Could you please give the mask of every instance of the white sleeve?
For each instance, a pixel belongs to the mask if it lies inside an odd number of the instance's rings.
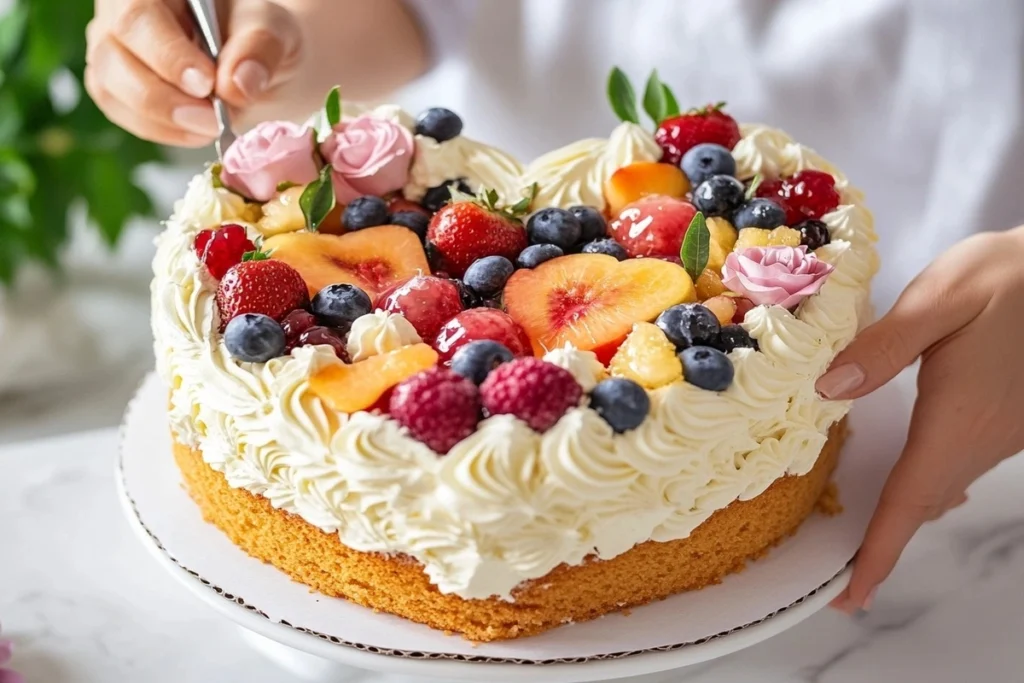
[[[478,0],[404,0],[424,30],[431,54],[431,66],[435,67],[447,60],[461,55],[466,45],[469,33],[479,4]]]

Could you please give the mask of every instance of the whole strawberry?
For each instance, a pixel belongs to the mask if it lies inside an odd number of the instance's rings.
[[[714,143],[731,150],[739,141],[741,136],[738,124],[732,117],[722,111],[723,102],[700,109],[693,109],[683,114],[666,119],[659,125],[655,133],[655,139],[663,151],[662,162],[678,165],[687,151],[698,144],[705,143]]]
[[[392,417],[408,430],[413,437],[425,444],[438,454],[445,454],[457,443],[474,432],[480,417],[480,400],[478,390],[473,382],[446,368],[436,367],[412,376],[395,387],[389,402],[389,411]]]
[[[440,209],[433,217],[428,228],[427,237],[440,259],[442,268],[452,276],[461,277],[474,261],[488,256],[499,255],[515,262],[519,254],[529,243],[521,218],[529,209],[533,197],[528,197],[511,207],[498,206],[499,197],[495,191],[487,190],[475,198],[457,191],[453,193],[452,201]]]
[[[507,414],[517,417],[539,433],[551,428],[569,410],[578,405],[582,397],[582,389],[571,373],[563,368],[534,357],[523,357],[500,365],[490,373],[480,387],[483,406],[490,415]]]
[[[260,313],[280,322],[293,310],[304,307],[308,300],[308,288],[301,275],[293,268],[282,261],[268,260],[266,255],[259,251],[246,256],[250,259],[231,267],[221,280],[217,292],[216,299],[221,314],[222,328],[234,317],[243,313]]]

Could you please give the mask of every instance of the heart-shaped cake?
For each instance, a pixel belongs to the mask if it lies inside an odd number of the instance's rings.
[[[681,112],[671,91],[652,74],[643,102],[652,124],[643,126],[625,76],[616,69],[608,85],[614,109],[624,121],[607,138],[578,141],[523,166],[511,155],[462,135],[463,121],[449,109],[433,108],[415,118],[391,105],[347,116],[334,90],[316,124],[264,123],[240,137],[219,162],[195,177],[159,240],[152,294],[158,370],[168,385],[176,461],[202,513],[245,551],[320,592],[483,641],[520,637],[719,582],[798,528],[824,494],[838,457],[848,403],[821,400],[813,383],[870,316],[869,285],[877,267],[873,221],[859,193],[835,167],[776,129],[736,123],[719,104]]]

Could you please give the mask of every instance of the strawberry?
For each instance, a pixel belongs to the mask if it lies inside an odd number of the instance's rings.
[[[500,255],[514,262],[529,242],[521,218],[529,209],[533,196],[526,197],[512,207],[498,207],[498,194],[493,190],[487,190],[475,198],[455,190],[451,202],[440,209],[431,220],[427,234],[427,241],[432,244],[444,270],[452,276],[461,277],[474,261],[487,256]]]
[[[257,251],[246,254],[246,259],[229,269],[221,280],[217,292],[216,299],[221,314],[222,328],[234,317],[243,313],[257,313],[266,315],[280,322],[293,310],[304,307],[308,302],[308,288],[301,275],[284,261],[269,260],[265,253]]]
[[[666,119],[659,125],[654,137],[663,151],[662,162],[678,165],[687,151],[698,144],[705,143],[714,143],[731,150],[739,141],[741,136],[738,124],[732,117],[722,111],[723,103],[709,105],[703,109],[693,109],[683,114]]]

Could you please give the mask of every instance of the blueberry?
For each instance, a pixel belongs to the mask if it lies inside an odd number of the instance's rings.
[[[646,391],[634,381],[622,378],[611,378],[601,382],[590,392],[590,406],[619,434],[639,427],[650,412],[650,399]]]
[[[749,227],[767,229],[773,229],[780,226],[786,225],[786,212],[777,202],[764,198],[753,198],[736,211],[733,215],[732,222],[737,230]]]
[[[584,245],[581,252],[591,254],[602,254],[615,257],[618,261],[623,261],[628,258],[628,254],[623,246],[614,240],[606,238],[597,240]]]
[[[417,234],[421,241],[425,240],[430,220],[428,216],[418,211],[401,211],[390,215],[389,224],[402,226],[407,228]]]
[[[490,372],[500,365],[513,360],[513,354],[507,347],[500,343],[490,340],[473,341],[458,349],[452,358],[450,368],[456,373],[471,380],[478,385],[484,381]]]
[[[703,143],[695,146],[686,152],[681,161],[681,167],[692,185],[696,186],[716,175],[736,176],[736,162],[730,150],[720,145],[712,143]]]
[[[724,391],[731,385],[734,377],[734,368],[731,361],[723,352],[711,347],[698,346],[685,349],[678,354],[683,366],[684,377],[686,381],[700,388],[711,391]]]
[[[809,219],[800,223],[794,228],[801,233],[801,244],[807,246],[808,250],[813,251],[830,243],[831,239],[827,225],[822,221],[813,219]]]
[[[424,247],[425,252],[431,271],[435,275],[446,269],[445,261],[443,255],[433,242],[427,241]]]
[[[607,233],[607,224],[604,217],[600,211],[594,207],[577,205],[571,207],[567,210],[575,216],[580,223],[581,227],[581,235],[580,240],[583,242],[590,242],[605,237]]]
[[[387,224],[389,216],[387,206],[383,199],[375,196],[362,196],[352,201],[346,206],[342,216],[342,223],[346,230],[353,231]]]
[[[718,342],[715,346],[720,350],[726,353],[738,348],[751,348],[756,350],[758,347],[757,343],[744,328],[736,324],[730,324],[721,328]]]
[[[679,348],[710,345],[717,341],[721,327],[717,317],[705,306],[698,304],[678,304],[661,313],[655,323],[665,334],[669,340]]]
[[[458,290],[463,308],[468,309],[476,308],[481,306],[481,298],[462,281],[457,279],[450,280],[455,284]]]
[[[466,286],[482,297],[492,297],[500,293],[515,269],[512,263],[506,257],[494,255],[475,260],[466,271],[463,278]]]
[[[527,222],[527,231],[531,244],[553,244],[565,250],[570,248],[581,239],[582,227],[579,220],[573,214],[566,210],[552,207],[543,209],[532,215]]]
[[[225,328],[224,341],[229,353],[239,361],[261,363],[282,355],[286,345],[286,335],[281,325],[272,318],[262,314],[247,313],[239,315],[231,319]]]
[[[425,110],[418,116],[415,130],[416,134],[432,138],[438,142],[445,142],[460,135],[463,128],[463,121],[457,114],[445,108],[437,107]]]
[[[432,188],[428,189],[420,203],[425,208],[432,213],[436,213],[438,211],[451,200],[450,184],[456,184],[459,190],[470,195],[472,191],[463,179],[452,179]]]
[[[564,255],[563,250],[558,246],[551,244],[537,244],[529,246],[521,252],[517,260],[517,264],[520,268],[533,269],[545,262]]]
[[[356,319],[371,312],[372,308],[372,303],[369,297],[364,291],[353,285],[344,283],[329,285],[320,290],[313,298],[311,308],[313,313],[322,325],[346,331]]]
[[[709,217],[724,216],[730,215],[743,204],[746,189],[743,184],[735,178],[727,175],[715,175],[697,186],[693,194],[693,203],[695,207]]]

